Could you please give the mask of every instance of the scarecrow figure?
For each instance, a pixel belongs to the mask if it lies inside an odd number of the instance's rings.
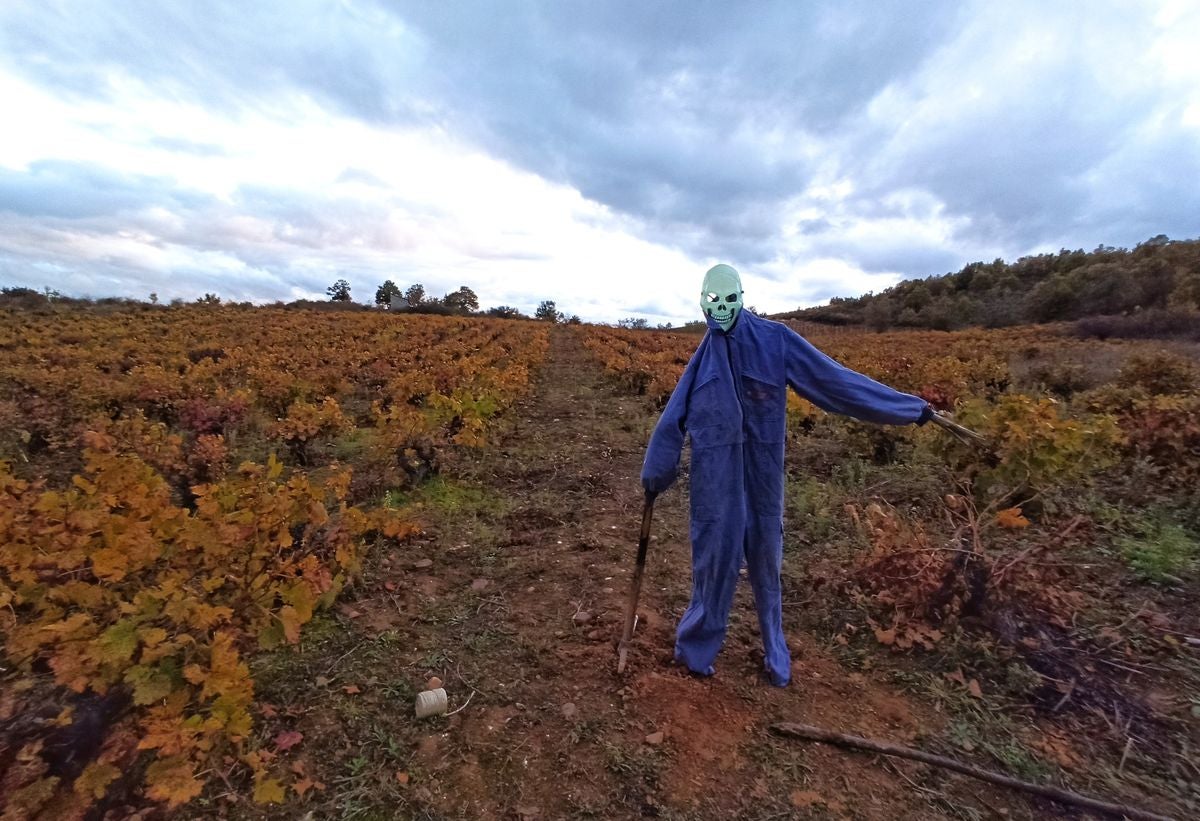
[[[705,274],[700,304],[709,328],[677,384],[653,432],[644,461],[641,480],[647,493],[654,496],[670,488],[677,475],[685,433],[691,437],[690,524],[693,576],[692,598],[676,630],[675,659],[696,674],[709,675],[724,639],[739,572],[744,556],[761,630],[766,675],[775,686],[787,686],[791,676],[790,655],[782,628],[781,575],[787,387],[826,411],[880,424],[923,424],[932,420],[961,436],[977,436],[938,414],[922,398],[896,391],[833,361],[788,327],[744,311],[741,280],[735,268],[720,263]]]

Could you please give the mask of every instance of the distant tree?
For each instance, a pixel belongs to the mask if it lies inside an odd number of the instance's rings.
[[[340,279],[327,289],[327,293],[331,301],[336,301],[347,302],[351,300],[351,285],[344,279]]]
[[[390,306],[392,297],[402,295],[401,290],[389,279],[379,286],[376,292],[374,301],[376,305],[386,306]]]
[[[895,320],[895,315],[893,311],[893,305],[890,299],[880,297],[871,301],[863,312],[863,318],[867,325],[874,330],[883,330],[893,324]]]
[[[573,314],[568,318],[566,319],[566,323],[570,325],[581,325],[582,321],[578,315]]]
[[[648,322],[645,318],[637,317],[632,317],[619,320],[618,323],[618,327],[628,329],[646,329],[650,326]]]
[[[1168,305],[1173,308],[1193,311],[1200,310],[1200,264],[1195,270],[1189,271],[1181,269],[1178,274],[1174,289],[1169,296]]]
[[[418,283],[410,286],[404,293],[405,298],[411,307],[415,307],[421,304],[425,301],[425,291],[424,286]]]
[[[195,304],[210,305],[220,305],[222,299],[216,294],[206,292],[203,297],[197,299]]]
[[[0,287],[0,303],[8,307],[27,309],[44,306],[48,301],[46,296],[31,288],[21,287]]]
[[[930,303],[931,299],[930,293],[923,282],[918,281],[911,284],[907,289],[901,303],[904,309],[909,309],[918,313]]]
[[[486,315],[490,317],[513,319],[522,317],[520,312],[517,308],[509,306],[497,306],[487,310]]]
[[[149,295],[149,301],[153,304],[157,304],[159,299],[157,292],[151,292]]]
[[[443,299],[443,303],[449,307],[470,312],[478,311],[479,306],[477,295],[467,286],[461,286],[458,290],[447,294]]]
[[[1026,315],[1036,322],[1049,322],[1068,318],[1073,311],[1076,299],[1076,290],[1065,277],[1057,276],[1040,283],[1026,298]]]
[[[535,318],[539,320],[548,321],[554,323],[562,321],[565,317],[557,310],[556,303],[552,300],[544,300],[539,305],[535,313]]]

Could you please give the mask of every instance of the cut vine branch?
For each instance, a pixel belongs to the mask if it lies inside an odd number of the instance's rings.
[[[919,750],[872,739],[847,735],[803,724],[784,722],[771,725],[771,731],[782,736],[826,743],[845,748],[862,750],[919,761],[950,770],[998,785],[1115,816],[1152,821],[1173,821],[1170,817],[1128,806],[1099,800],[1059,788],[1027,782],[941,756]]]

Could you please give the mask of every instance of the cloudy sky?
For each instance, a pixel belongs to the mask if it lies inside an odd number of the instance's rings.
[[[692,320],[703,270],[721,260],[742,270],[749,305],[773,312],[884,288],[902,278],[944,273],[976,260],[1106,244],[1129,247],[1160,232],[1178,239],[1200,237],[1200,6],[1196,0],[1065,2],[700,2],[293,0],[287,2],[6,0],[0,11],[0,282],[72,294],[193,299],[208,291],[236,301],[319,297],[341,276],[366,303],[385,278],[440,294],[467,284],[485,307],[508,303],[530,311],[542,298],[593,321],[640,315],[654,322]]]

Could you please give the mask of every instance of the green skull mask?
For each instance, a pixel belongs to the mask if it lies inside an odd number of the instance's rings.
[[[717,264],[706,273],[703,284],[700,302],[703,314],[717,322],[724,331],[728,332],[736,321],[743,307],[742,296],[742,287],[739,275],[733,267],[723,264]]]

